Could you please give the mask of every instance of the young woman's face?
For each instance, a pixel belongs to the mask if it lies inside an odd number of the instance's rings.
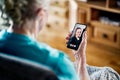
[[[77,29],[76,32],[76,37],[80,37],[81,31],[81,29]]]

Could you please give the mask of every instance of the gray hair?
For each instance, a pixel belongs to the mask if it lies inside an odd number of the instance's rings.
[[[0,10],[1,8],[2,15],[2,19],[3,17],[5,20],[6,16],[7,16],[7,20],[8,18],[10,22],[10,19],[14,25],[19,25],[23,24],[24,20],[27,19],[33,19],[37,16],[35,14],[36,12],[36,8],[41,8],[47,10],[50,3],[50,0],[4,0],[0,0],[0,3],[2,2],[3,1],[3,4],[0,4],[1,7]],[[5,16],[3,15],[7,15]]]

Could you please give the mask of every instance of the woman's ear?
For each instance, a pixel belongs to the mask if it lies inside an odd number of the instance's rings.
[[[43,9],[41,8],[40,7],[37,11],[37,18],[43,18],[45,15],[45,13]]]
[[[44,9],[40,8],[37,10],[37,13],[35,23],[35,31],[37,35],[41,30],[43,27],[44,26],[45,26],[47,19],[46,11]]]
[[[41,26],[45,26],[45,25],[47,21],[48,16],[47,11],[41,8],[39,9],[38,10],[37,17],[39,18]]]

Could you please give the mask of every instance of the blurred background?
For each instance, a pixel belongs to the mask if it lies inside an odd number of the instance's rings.
[[[49,13],[48,22],[46,26],[43,29],[38,38],[38,41],[47,43],[48,44],[53,47],[63,51],[67,54],[69,55],[71,60],[74,61],[74,57],[71,50],[67,48],[66,47],[66,42],[65,38],[68,34],[73,28],[76,22],[77,23],[87,24],[88,39],[87,52],[86,50],[87,58],[87,62],[89,65],[98,66],[107,66],[111,67],[117,71],[120,75],[120,0],[51,0],[51,4],[49,9]],[[5,28],[7,28],[6,25],[0,27],[1,30]],[[1,18],[0,20],[0,24],[4,22]]]
[[[70,56],[71,60],[74,61],[74,57],[71,51],[71,50],[66,48],[66,42],[65,38],[68,34],[73,28],[76,22],[77,23],[87,24],[88,38],[88,42],[87,49],[86,54],[87,52],[87,62],[89,65],[100,66],[109,66],[113,68],[118,72],[120,73],[120,9],[119,0],[52,0],[51,5],[49,10],[49,14],[47,26],[43,28],[43,30],[41,33],[39,38],[37,39],[40,41],[42,41],[50,45],[55,48],[59,49],[63,51]]]

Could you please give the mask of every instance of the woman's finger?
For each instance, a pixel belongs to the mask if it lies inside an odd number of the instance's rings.
[[[87,37],[87,32],[86,30],[83,34],[83,38],[82,36],[83,40],[85,39],[86,41]]]
[[[66,36],[66,40],[69,40],[72,34],[73,33],[69,33],[67,37]]]

